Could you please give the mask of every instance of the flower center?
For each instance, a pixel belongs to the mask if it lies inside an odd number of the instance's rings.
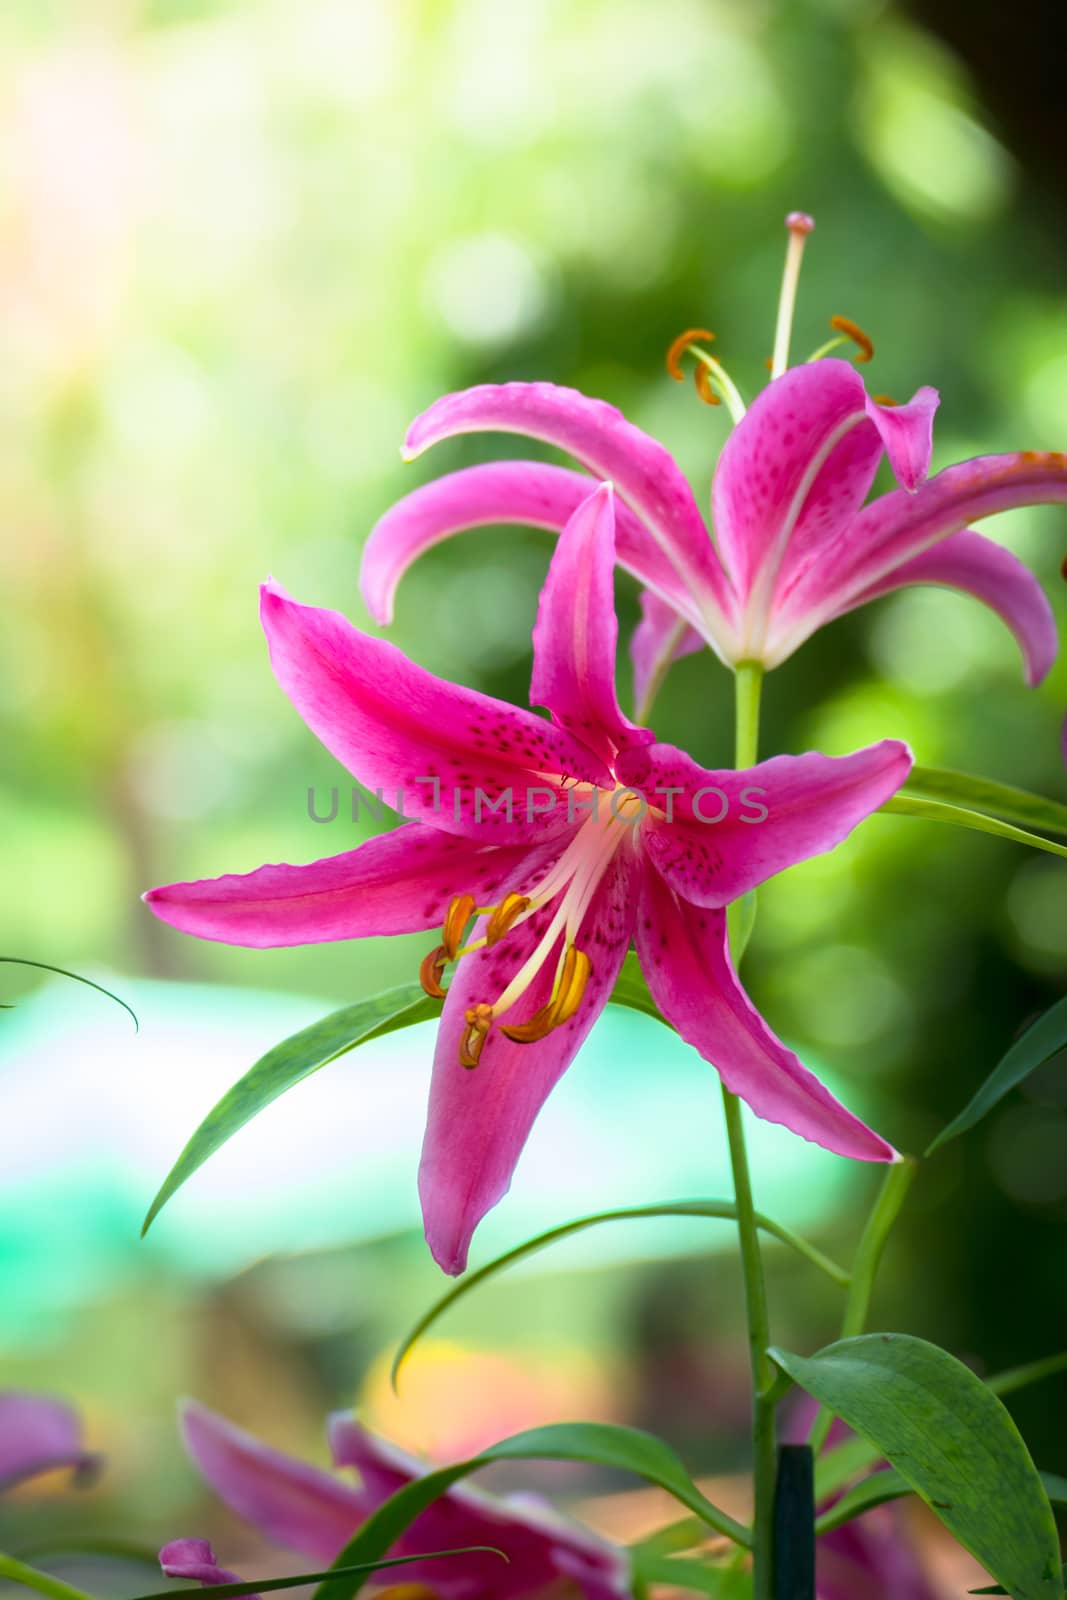
[[[496,904],[480,907],[468,892],[453,897],[443,922],[441,943],[428,953],[420,966],[420,980],[426,993],[436,999],[446,996],[441,980],[448,964],[501,941],[543,908],[553,906],[552,914],[534,948],[493,1002],[479,1002],[467,1009],[459,1053],[461,1066],[476,1067],[491,1027],[498,1022],[504,1035],[518,1043],[534,1043],[572,1018],[580,1006],[592,969],[590,959],[577,943],[585,916],[615,855],[648,808],[643,796],[620,784],[609,790],[582,783],[567,793],[570,815],[579,809],[589,811],[558,859],[538,883],[521,893],[510,891]],[[512,1009],[551,961],[555,965],[550,999],[523,1023],[499,1023],[499,1019]],[[473,916],[489,918],[482,933],[464,944],[464,933]]]

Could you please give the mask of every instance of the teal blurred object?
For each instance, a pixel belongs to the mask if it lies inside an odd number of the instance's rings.
[[[185,1141],[211,1106],[263,1051],[329,1008],[305,996],[223,987],[105,979],[127,997],[142,1019],[138,1036],[120,1014],[90,1005],[61,984],[47,984],[6,1017],[0,1035],[0,1073],[7,1112],[0,1136],[0,1339],[23,1340],[150,1265],[205,1279],[234,1273],[268,1252],[301,1252],[418,1230],[416,1172],[435,1025],[424,1024],[354,1051],[292,1090],[244,1129],[175,1196],[142,1243],[137,1235],[147,1205]],[[511,1193],[478,1232],[476,1260],[583,1212],[659,1199],[730,1195],[729,1169],[721,1131],[717,1080],[687,1045],[652,1020],[611,1007],[538,1121]],[[846,1163],[771,1125],[751,1120],[753,1165],[762,1207],[803,1228],[815,1226],[832,1210],[850,1174]],[[677,1221],[624,1225],[573,1240],[553,1260],[575,1267],[631,1256],[732,1245],[731,1229]]]

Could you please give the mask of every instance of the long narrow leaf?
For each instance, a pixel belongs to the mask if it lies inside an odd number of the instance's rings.
[[[474,1553],[494,1555],[507,1563],[508,1559],[502,1550],[489,1546],[472,1546],[461,1548],[385,1559],[338,1568],[279,1578],[239,1581],[210,1585],[211,1600],[238,1600],[242,1597],[263,1593],[288,1589],[319,1582],[335,1576],[363,1576],[379,1570],[458,1555],[468,1555]],[[171,1600],[176,1593],[183,1592],[173,1587],[136,1597],[135,1600]]]
[[[472,1290],[505,1269],[551,1245],[592,1227],[607,1223],[668,1217],[687,1217],[722,1220],[737,1220],[736,1204],[732,1201],[684,1199],[605,1211],[573,1220],[546,1231],[515,1247],[468,1274],[449,1289],[419,1320],[402,1342],[394,1359],[391,1376],[394,1387],[402,1364],[418,1341],[439,1318]],[[827,1256],[791,1230],[762,1214],[757,1214],[756,1221],[760,1229],[788,1245],[818,1267],[840,1286],[848,1286],[848,1274]]]
[[[435,1471],[409,1482],[377,1509],[337,1557],[336,1567],[375,1561],[388,1551],[422,1512],[454,1484],[481,1468],[500,1461],[532,1460],[582,1461],[628,1471],[665,1490],[716,1532],[747,1548],[750,1543],[749,1531],[710,1502],[693,1481],[676,1454],[665,1443],[639,1430],[615,1425],[592,1423],[566,1423],[545,1426],[517,1434],[465,1461]],[[342,1577],[337,1571],[316,1591],[314,1600],[352,1600],[362,1587],[359,1578]]]
[[[1067,1045],[1067,997],[1063,997],[1038,1018],[1010,1048],[961,1112],[933,1140],[926,1152],[927,1157],[945,1143],[973,1127],[1009,1093],[1052,1056]]]
[[[916,766],[900,792],[904,797],[918,796],[969,808],[1026,826],[1067,835],[1067,805],[1016,787],[974,775],[946,769]]]
[[[883,813],[914,817],[929,821],[938,822],[988,834],[1028,846],[1067,859],[1067,845],[1063,845],[977,811],[958,806],[901,794],[897,795],[884,802],[879,809]]]
[[[82,975],[51,964],[23,958],[0,956],[0,964],[15,964],[65,977],[93,989],[110,999],[124,1010],[133,1020],[135,1031],[139,1031],[139,1019],[130,1005],[105,987]],[[6,1004],[3,1009],[11,1009]]]
[[[442,1002],[428,998],[418,984],[408,984],[342,1008],[275,1045],[222,1097],[193,1134],[152,1202],[142,1228],[142,1237],[164,1205],[204,1162],[263,1109],[296,1084],[358,1046],[400,1029],[439,1015]]]

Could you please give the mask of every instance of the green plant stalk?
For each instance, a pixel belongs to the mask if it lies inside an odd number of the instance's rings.
[[[767,1354],[770,1334],[765,1283],[740,1100],[723,1085],[722,1091],[726,1129],[734,1184],[745,1295],[752,1382],[752,1436],[754,1504],[753,1537],[753,1600],[773,1600],[773,1525],[776,1472],[775,1409],[768,1396],[775,1383],[776,1371]],[[735,677],[735,766],[741,769],[757,761],[760,700],[763,668],[759,663],[744,662],[737,665]]]
[[[92,1600],[85,1592],[28,1565],[0,1551],[0,1576],[55,1600]]]
[[[889,1166],[857,1247],[840,1335],[842,1339],[856,1336],[863,1332],[869,1309],[875,1279],[886,1241],[917,1171],[917,1163],[909,1157],[902,1157]],[[821,1406],[814,1420],[808,1442],[816,1456],[822,1451],[832,1425],[833,1415],[827,1408]]]

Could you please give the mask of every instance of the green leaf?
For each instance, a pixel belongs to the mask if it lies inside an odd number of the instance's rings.
[[[985,1381],[993,1393],[1001,1396],[1016,1392],[1034,1383],[1063,1372],[1067,1367],[1067,1351],[1059,1353],[995,1374]]]
[[[1061,1600],[1059,1545],[1049,1500],[1027,1450],[1007,1410],[974,1373],[942,1349],[915,1337],[892,1334],[870,1334],[836,1342],[808,1359],[774,1348],[770,1356],[800,1385],[877,1449],[936,1513],[947,1528],[1017,1600]]]
[[[211,1595],[217,1600],[237,1600],[241,1597],[292,1588],[341,1576],[364,1576],[380,1570],[407,1565],[418,1562],[474,1553],[493,1554],[508,1563],[505,1553],[492,1546],[471,1546],[462,1548],[385,1559],[338,1568],[279,1578],[239,1581],[211,1585]],[[136,1597],[136,1600],[167,1600],[185,1590],[175,1587],[177,1580],[167,1589]]]
[[[1016,787],[973,775],[946,769],[915,767],[900,793],[905,797],[916,795],[988,813],[1006,820],[1056,833],[1067,834],[1067,805]]]
[[[416,1343],[439,1318],[472,1290],[496,1274],[551,1245],[592,1227],[614,1222],[682,1216],[698,1218],[735,1221],[737,1214],[735,1201],[683,1199],[599,1212],[554,1227],[513,1248],[473,1271],[450,1287],[420,1319],[400,1344],[391,1369],[392,1382],[395,1388],[399,1370]],[[848,1274],[815,1247],[788,1228],[757,1212],[755,1221],[760,1229],[787,1244],[825,1272],[840,1286],[847,1286]]]
[[[816,1504],[822,1504],[861,1474],[877,1464],[879,1457],[878,1452],[863,1438],[849,1437],[817,1457],[815,1472],[815,1494]]]
[[[432,1472],[410,1482],[379,1507],[337,1556],[336,1567],[375,1561],[388,1550],[424,1510],[456,1483],[480,1468],[503,1460],[538,1460],[581,1461],[626,1470],[667,1491],[715,1531],[748,1548],[750,1541],[749,1531],[712,1504],[697,1487],[676,1454],[666,1444],[648,1434],[628,1427],[595,1423],[563,1423],[529,1430],[508,1438],[465,1461]],[[362,1584],[335,1572],[315,1593],[314,1600],[352,1600]]]
[[[1007,1590],[998,1585],[996,1585],[967,1591],[971,1595],[1007,1595]],[[1067,1586],[1067,1564],[1065,1564],[1062,1570],[1062,1580],[1065,1586]]]
[[[751,1595],[751,1580],[748,1574],[731,1567],[719,1565],[713,1566],[696,1559],[649,1556],[645,1559],[637,1558],[636,1567],[639,1578],[645,1583],[683,1589],[709,1596],[714,1600],[740,1600]]]
[[[189,1140],[149,1208],[142,1230],[142,1237],[165,1204],[201,1165],[254,1117],[287,1090],[357,1046],[441,1014],[442,1001],[427,998],[418,984],[406,984],[335,1011],[271,1048],[216,1104]]]
[[[1060,844],[980,812],[957,806],[898,793],[883,803],[879,810],[883,813],[911,816],[926,820],[944,823],[989,834],[1031,847],[1067,859],[1067,845]]]
[[[0,964],[15,964],[59,975],[87,986],[110,999],[127,1013],[133,1021],[135,1030],[139,1032],[139,1019],[131,1007],[117,995],[103,986],[77,973],[50,964],[27,959],[0,955]],[[10,1005],[5,1004],[2,1009],[13,1009]]]
[[[1002,1058],[963,1110],[936,1137],[926,1151],[927,1157],[948,1141],[973,1127],[1010,1092],[1053,1055],[1067,1044],[1067,997],[1063,997],[1033,1022]]]
[[[895,1468],[890,1467],[877,1472],[852,1487],[831,1507],[816,1519],[816,1534],[820,1535],[844,1524],[877,1506],[902,1497],[912,1492],[912,1487]]]
[[[609,998],[609,1002],[640,1012],[660,1022],[665,1026],[670,1026],[662,1016],[653,1000],[636,953],[632,950],[627,953]]]
[[[1040,1476],[1050,1503],[1057,1505],[1067,1505],[1067,1477],[1052,1473],[1042,1472]]]

